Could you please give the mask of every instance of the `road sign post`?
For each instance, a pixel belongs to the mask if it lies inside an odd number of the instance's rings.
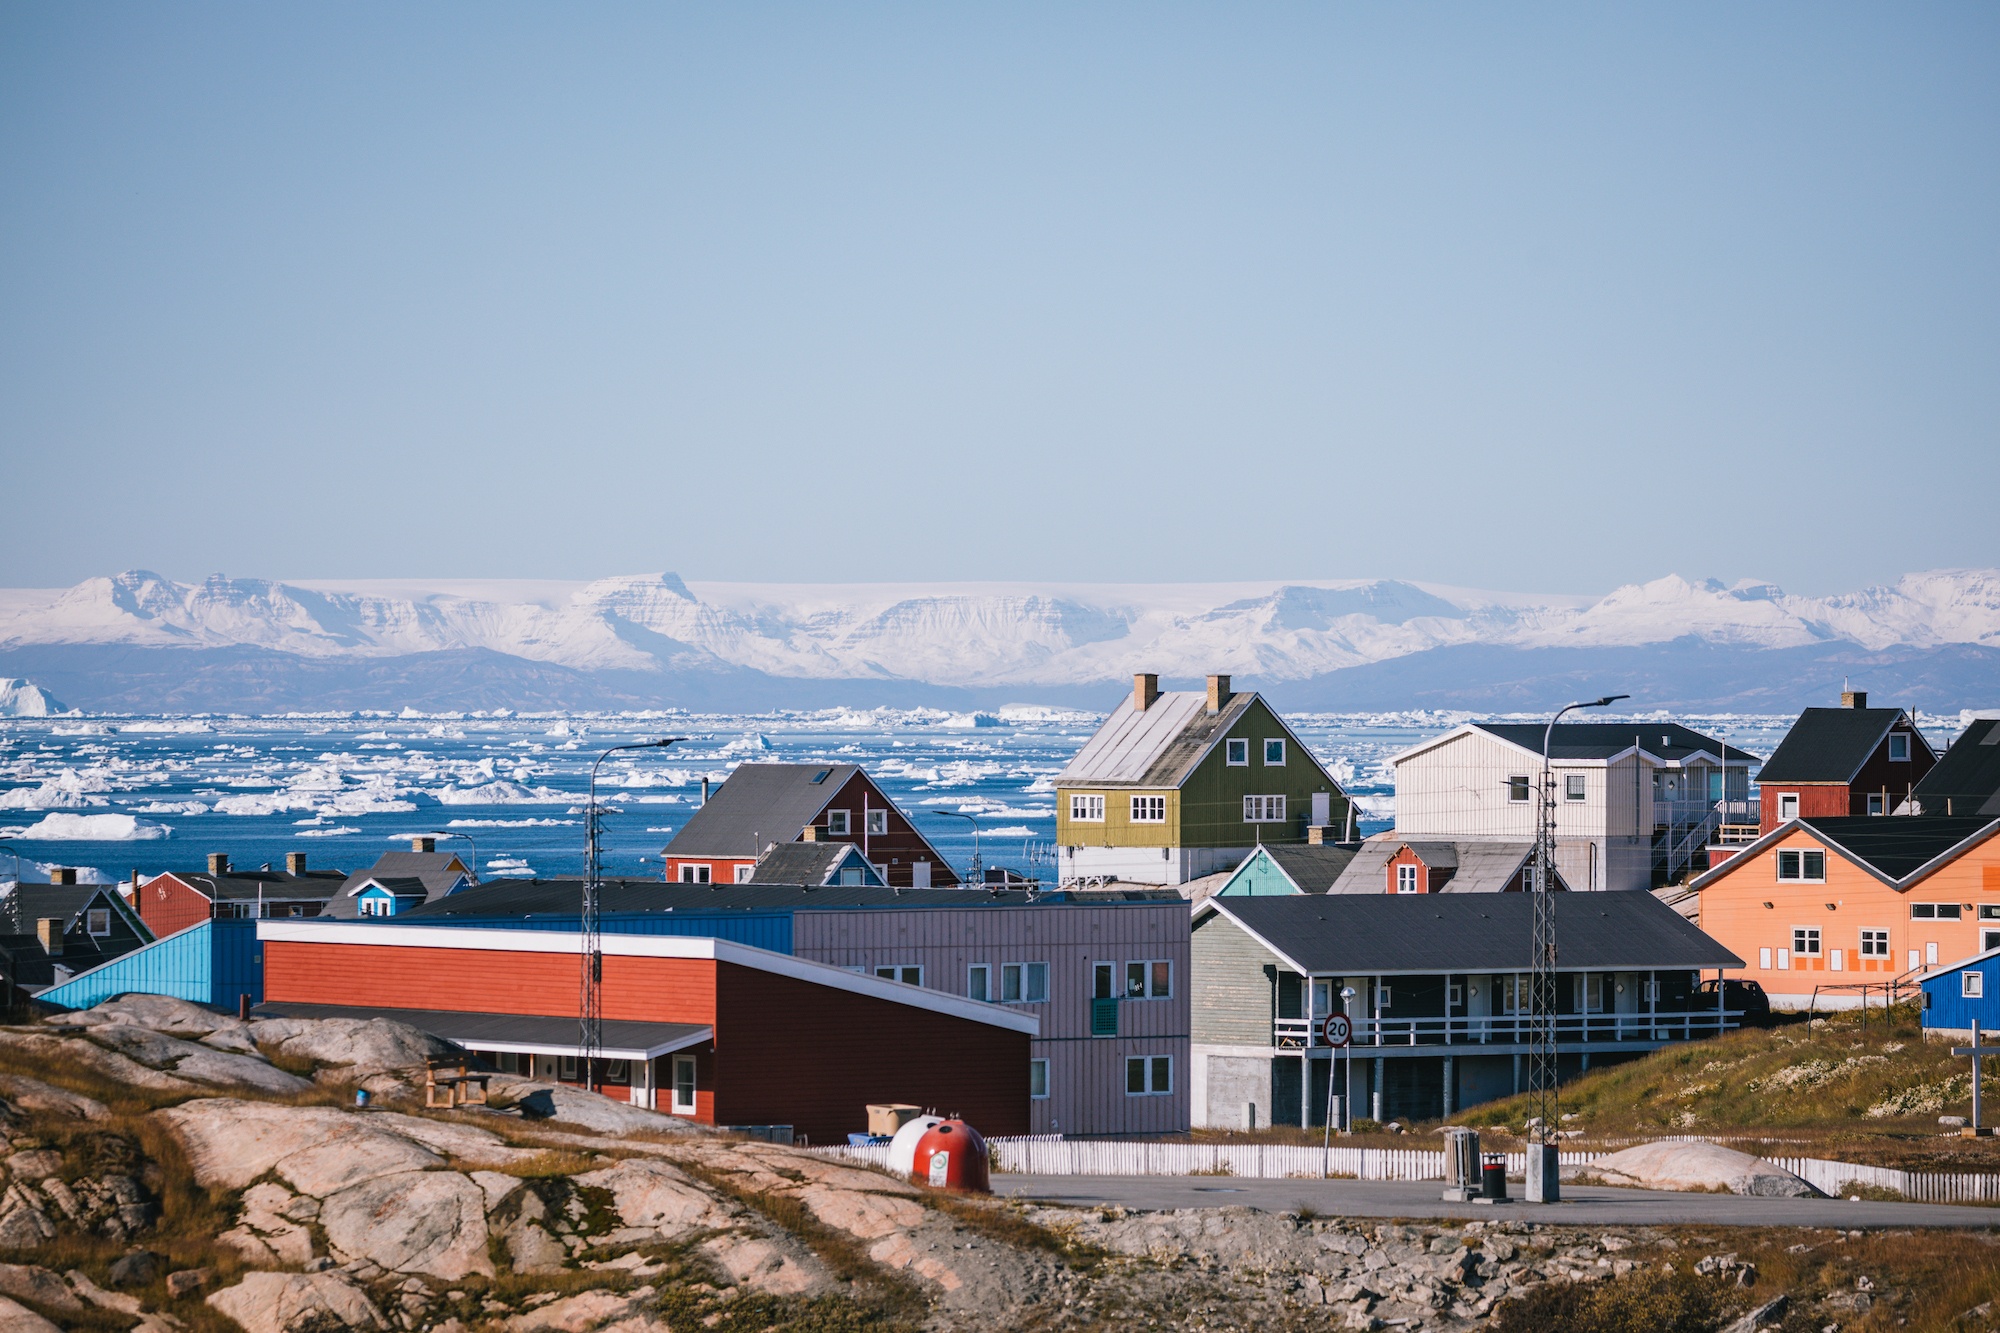
[[[1341,1050],[1349,1048],[1352,1032],[1351,1020],[1343,1013],[1329,1013],[1323,1021],[1321,1031],[1322,1040],[1330,1048],[1327,1104],[1323,1136],[1323,1179],[1330,1175],[1330,1136],[1336,1115],[1334,1095],[1334,1081]]]

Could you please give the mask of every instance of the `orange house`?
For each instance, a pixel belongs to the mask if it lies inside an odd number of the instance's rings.
[[[1752,965],[1741,976],[1758,981],[1775,1005],[1801,1007],[1813,1001],[1815,988],[1882,981],[1956,962],[2000,943],[2000,819],[1934,816],[1845,817],[1794,819],[1766,834],[1694,881],[1701,929]],[[1823,1008],[1859,1004],[1858,990],[1819,995]]]

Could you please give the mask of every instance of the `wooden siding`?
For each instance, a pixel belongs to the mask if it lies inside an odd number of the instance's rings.
[[[1153,789],[1080,786],[1059,788],[1057,796],[1057,840],[1060,845],[1090,847],[1158,847],[1179,845],[1181,794],[1173,789]],[[1158,795],[1165,799],[1165,820],[1161,823],[1134,823],[1130,818],[1130,798],[1136,795]],[[1071,794],[1101,794],[1105,801],[1105,818],[1102,822],[1069,820]]]
[[[136,890],[134,906],[155,936],[161,938],[210,918],[211,904],[207,896],[195,890],[170,873],[163,873],[142,885]]]
[[[1187,906],[1179,901],[1150,904],[827,910],[800,911],[794,917],[794,952],[801,957],[863,971],[886,965],[923,967],[925,988],[967,996],[970,966],[986,963],[996,995],[1003,964],[1041,962],[1049,966],[1048,1002],[1018,1007],[1039,1017],[1042,1027],[1027,1057],[1050,1060],[1050,1097],[1033,1101],[1031,1132],[1077,1134],[1172,1133],[1187,1129],[1186,1069],[1191,963]],[[1117,1038],[1090,1037],[1090,1013],[1094,963],[1112,962],[1120,986],[1126,962],[1161,959],[1172,963],[1171,997],[1121,1002]],[[1174,1055],[1176,1091],[1170,1096],[1126,1097],[1123,1062],[1127,1055]]]
[[[846,842],[862,849],[869,860],[882,868],[889,884],[898,887],[912,887],[915,861],[929,861],[932,887],[954,887],[960,882],[947,860],[937,853],[865,773],[858,769],[828,802],[826,810],[848,810],[852,832],[844,837],[828,835],[825,810],[815,817],[813,826],[819,841]],[[865,835],[864,801],[867,810],[888,810],[887,834]]]
[[[1193,927],[1191,945],[1196,980],[1191,994],[1194,1041],[1204,1045],[1271,1046],[1273,1038],[1274,994],[1271,970],[1289,970],[1270,952],[1225,917],[1212,913]]]
[[[1786,820],[1780,816],[1780,797],[1790,795],[1799,797],[1798,818],[1846,817],[1852,809],[1852,793],[1844,783],[1786,783],[1760,789],[1760,837],[1775,831]]]

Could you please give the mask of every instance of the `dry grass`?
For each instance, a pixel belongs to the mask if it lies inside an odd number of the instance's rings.
[[[1018,1205],[924,1187],[918,1198],[926,1206],[949,1217],[965,1229],[1010,1248],[1047,1254],[1065,1265],[1083,1271],[1095,1270],[1110,1256],[1101,1248],[1071,1239],[1026,1218]]]

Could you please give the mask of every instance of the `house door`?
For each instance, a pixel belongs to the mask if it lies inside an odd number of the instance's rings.
[[[1092,996],[1095,1000],[1115,999],[1118,995],[1114,988],[1115,976],[1115,967],[1113,963],[1101,962],[1094,965],[1093,989]]]
[[[931,887],[931,863],[925,860],[912,861],[912,887],[918,889],[927,889]]]

